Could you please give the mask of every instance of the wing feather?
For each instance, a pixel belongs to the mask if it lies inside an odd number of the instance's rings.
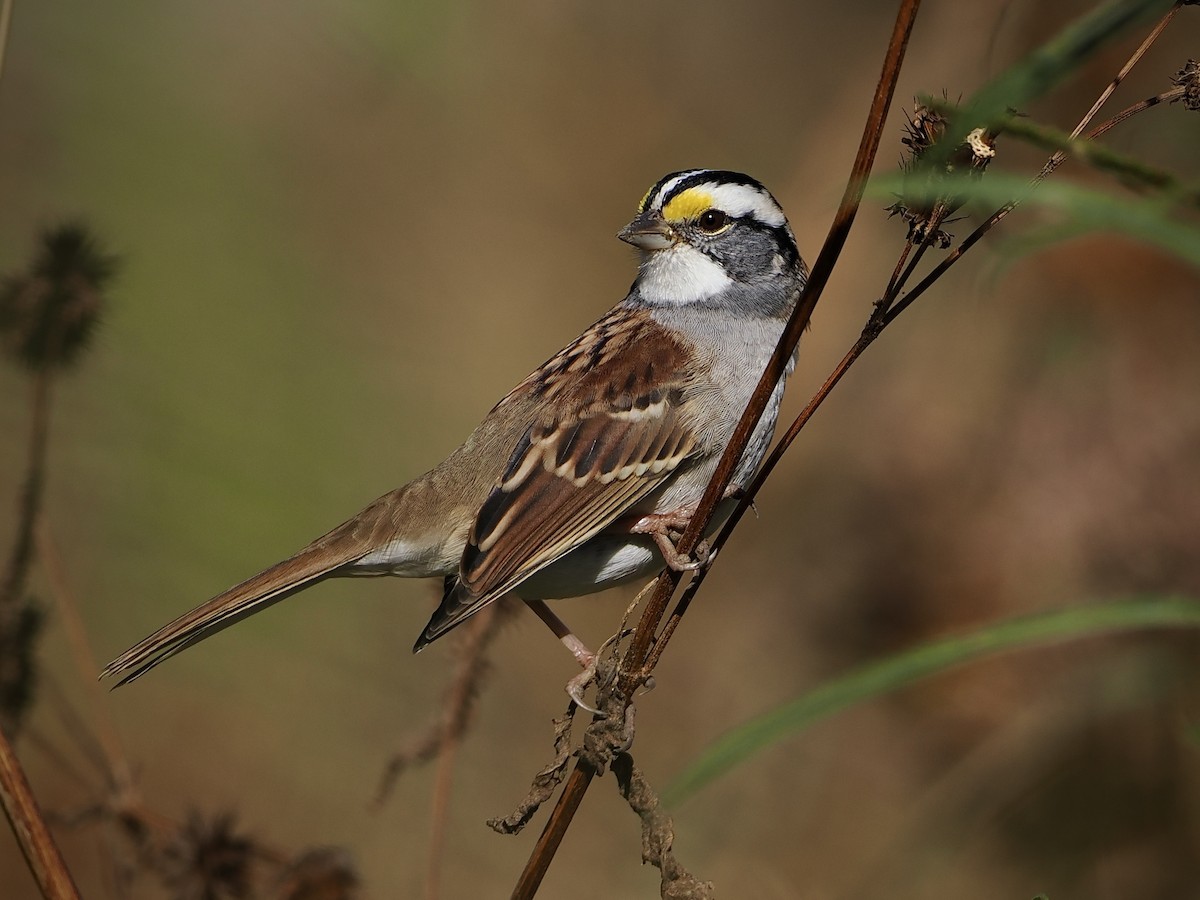
[[[697,436],[690,431],[680,411],[686,392],[686,349],[648,316],[627,314],[607,316],[517,388],[531,394],[543,416],[528,427],[477,516],[464,552],[457,583],[449,585],[442,603],[417,643],[418,649],[601,532],[664,483],[682,465],[699,451]],[[583,398],[570,407],[566,398]]]

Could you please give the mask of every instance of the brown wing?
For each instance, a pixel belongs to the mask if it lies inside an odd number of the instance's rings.
[[[666,480],[697,448],[697,440],[679,414],[685,388],[686,350],[647,315],[618,308],[520,385],[543,416],[525,431],[500,478],[479,511],[463,554],[457,586],[453,584],[416,645],[419,649],[545,567],[593,537]]]

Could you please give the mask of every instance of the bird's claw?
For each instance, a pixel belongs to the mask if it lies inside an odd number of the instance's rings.
[[[596,680],[599,655],[593,655],[591,659],[584,667],[582,671],[567,682],[565,689],[574,704],[579,708],[596,716],[605,718],[606,714],[600,710],[590,705],[584,700],[583,695],[589,685]]]

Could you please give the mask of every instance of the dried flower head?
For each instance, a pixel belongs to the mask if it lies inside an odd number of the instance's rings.
[[[299,855],[281,874],[275,896],[280,900],[353,900],[357,896],[360,880],[351,858],[345,850],[331,847],[311,850]]]
[[[208,819],[193,811],[185,825],[166,848],[159,865],[164,880],[178,900],[240,900],[251,896],[251,865],[254,853],[254,844],[250,839],[236,832],[233,814],[221,814]]]
[[[72,223],[50,229],[41,236],[36,254],[28,272],[8,277],[0,287],[0,342],[28,368],[36,370],[62,367],[74,362],[85,347],[103,310],[105,289],[109,286],[116,267],[115,258],[103,252],[95,239],[84,226]]]
[[[926,188],[951,175],[964,171],[979,176],[995,156],[995,133],[981,127],[970,131],[961,144],[935,167],[929,164],[929,152],[945,135],[948,123],[947,116],[931,105],[917,101],[900,142],[908,149],[907,157],[902,162],[902,168],[910,182]],[[940,227],[962,203],[961,198],[929,190],[914,191],[908,196],[902,195],[887,211],[894,216],[899,216],[908,223],[908,240],[914,243],[929,243],[942,249],[949,248],[952,236]],[[937,196],[932,202],[929,196]]]
[[[889,213],[889,217],[900,216],[908,225],[906,239],[914,244],[921,244],[927,241],[930,245],[939,249],[947,249],[952,245],[953,235],[941,228],[932,228],[932,219],[930,211],[925,208],[912,209],[902,201],[898,201],[885,209]]]
[[[1200,110],[1200,61],[1190,58],[1171,78],[1172,83],[1183,90],[1183,95],[1172,101],[1181,100],[1186,108],[1193,111]]]

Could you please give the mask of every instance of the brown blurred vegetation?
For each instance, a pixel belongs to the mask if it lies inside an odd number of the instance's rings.
[[[37,227],[83,213],[123,260],[121,280],[89,361],[62,385],[52,424],[47,514],[95,648],[106,659],[190,605],[289,552],[451,450],[502,392],[621,297],[634,273],[629,251],[612,238],[648,185],[666,171],[698,165],[748,170],[776,192],[811,260],[842,189],[892,17],[892,3],[601,3],[293,5],[276,3],[18,3],[0,93],[0,271],[21,265]],[[938,634],[1010,615],[1147,592],[1200,593],[1200,276],[1152,249],[1098,234],[1001,265],[992,241],[904,315],[830,398],[730,545],[640,707],[639,764],[663,784],[706,739],[852,666]],[[1195,637],[1150,635],[1026,652],[965,669],[840,717],[755,759],[676,811],[679,858],[729,897],[1200,897],[1200,750]],[[173,819],[236,810],[239,827],[283,847],[335,844],[352,850],[370,898],[418,895],[428,843],[429,772],[409,773],[380,813],[367,808],[386,757],[435,712],[453,650],[407,651],[435,599],[434,586],[386,580],[326,584],[228,632],[106,699],[146,802]],[[505,896],[532,840],[495,837],[482,822],[511,808],[545,758],[571,661],[527,615],[501,635],[483,708],[458,757],[444,896]],[[927,2],[898,93],[968,94],[1090,3]],[[41,647],[45,682],[22,751],[43,805],[65,815],[97,801],[104,790],[65,711],[97,716],[53,617]],[[790,401],[797,410],[856,336],[903,243],[903,227],[869,203],[806,338]],[[543,889],[546,897],[654,896],[657,876],[638,865],[637,821],[604,783],[592,792]],[[1195,180],[1200,118],[1170,107],[1113,132],[1112,145]],[[8,546],[26,425],[22,375],[0,369],[0,486],[0,546]],[[1030,113],[1069,129],[1140,36],[1113,45]],[[1195,48],[1196,11],[1186,10],[1118,97],[1149,97]],[[84,827],[57,831],[86,897],[105,897],[115,843]],[[565,606],[570,623],[596,645],[614,628],[630,595],[618,592]],[[35,896],[14,846],[0,837],[0,892],[8,900]],[[1004,142],[996,167],[1026,172],[1041,158]],[[900,108],[879,167],[900,155]],[[160,896],[146,877],[137,896]]]

